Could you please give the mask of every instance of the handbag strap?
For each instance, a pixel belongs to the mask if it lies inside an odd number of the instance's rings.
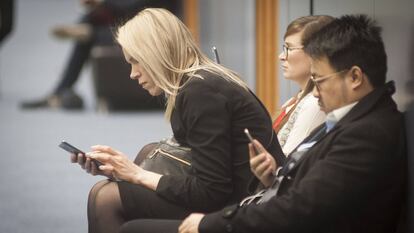
[[[267,114],[269,118],[270,122],[271,123],[272,123],[272,119],[267,109],[262,102],[255,94],[254,92],[249,89],[249,91],[255,98],[260,105]],[[271,137],[269,141],[265,147],[265,149],[271,148],[269,147],[271,146],[274,136],[275,133],[272,127],[271,128]]]

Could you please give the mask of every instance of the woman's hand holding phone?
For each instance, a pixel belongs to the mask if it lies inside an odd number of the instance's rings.
[[[102,175],[107,177],[111,179],[113,178],[111,172],[104,171],[98,168],[104,164],[100,163],[97,163],[97,161],[92,159],[89,157],[88,156],[89,153],[84,154],[80,153],[78,154],[71,154],[71,162],[74,163],[78,163],[86,172],[91,174],[95,176],[96,175]]]
[[[99,166],[103,165],[102,163],[87,156],[87,153],[84,152],[76,147],[65,141],[62,141],[59,145],[59,147],[70,153],[71,153],[71,162],[74,163],[78,163],[86,172],[91,174],[94,175],[103,175],[109,177],[107,178],[112,178],[112,176],[110,173],[99,170]]]
[[[72,145],[64,141],[62,141],[58,146],[71,153],[71,163],[78,163],[87,172],[93,175],[103,175],[115,180],[122,180],[137,184],[143,185],[153,190],[156,190],[159,181],[162,175],[145,170],[141,168],[132,161],[128,159],[128,157],[121,152],[114,149],[108,146],[100,145],[93,146],[91,152],[86,153],[78,149]]]
[[[91,158],[97,160],[103,163],[104,165],[99,167],[103,172],[112,174],[115,178],[137,184],[140,184],[141,182],[140,178],[146,171],[141,168],[128,158],[126,155],[119,151],[108,146],[102,145],[96,145],[92,147],[92,152],[86,154]]]

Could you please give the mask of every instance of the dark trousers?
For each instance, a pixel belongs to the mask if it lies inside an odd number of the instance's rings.
[[[13,26],[13,21],[14,5],[14,1],[12,0],[1,0],[0,3],[0,45],[4,38],[8,35],[9,35],[12,30]]]
[[[136,220],[130,221],[124,224],[121,228],[119,232],[122,233],[138,233],[136,232],[143,233],[176,233],[178,232],[178,228],[182,221],[180,220],[169,220],[147,219],[143,219],[141,220]]]
[[[81,71],[84,65],[89,59],[92,48],[96,45],[110,45],[114,44],[111,31],[109,25],[97,25],[91,17],[90,15],[85,15],[80,21],[80,23],[84,23],[90,25],[92,30],[92,34],[88,41],[76,41],[71,53],[68,61],[62,75],[61,79],[58,84],[53,94],[58,94],[63,92],[64,90],[71,89],[78,79]]]

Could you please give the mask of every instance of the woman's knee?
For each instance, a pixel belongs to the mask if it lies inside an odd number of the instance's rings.
[[[102,187],[103,187],[111,181],[106,180],[102,180],[98,182],[91,188],[91,189],[89,193],[89,200],[94,200],[98,193],[101,191]]]
[[[100,181],[93,186],[89,194],[88,203],[94,205],[98,205],[111,206],[111,203],[116,203],[114,204],[118,205],[120,200],[118,187],[116,182],[112,182],[107,180],[102,180],[104,181]]]

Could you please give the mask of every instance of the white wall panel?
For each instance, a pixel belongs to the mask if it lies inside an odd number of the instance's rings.
[[[383,36],[386,50],[388,57],[388,80],[396,80],[397,93],[393,96],[399,105],[400,109],[404,110],[406,106],[413,97],[409,92],[413,93],[414,90],[409,90],[406,85],[409,80],[414,78],[414,15],[412,12],[414,8],[414,1],[408,0],[376,0],[375,2],[374,11],[375,17],[383,28]]]
[[[283,37],[287,27],[290,22],[295,19],[302,16],[309,15],[310,13],[310,4],[309,0],[279,0],[279,39],[278,52],[274,54],[277,56],[282,52]],[[294,82],[287,80],[284,78],[278,63],[279,91],[279,104],[280,106],[291,97],[296,94],[299,90],[298,86]]]
[[[244,80],[248,83],[250,87],[254,89],[255,85],[255,0],[228,0],[224,1],[220,0],[199,0],[200,8],[200,38],[203,51],[212,57],[211,46],[217,46],[222,64],[232,69],[241,75]]]
[[[374,10],[374,6],[375,0],[345,0],[347,1],[339,0],[314,0],[314,14],[326,14],[334,16],[339,16],[345,14],[367,14],[373,17]]]

